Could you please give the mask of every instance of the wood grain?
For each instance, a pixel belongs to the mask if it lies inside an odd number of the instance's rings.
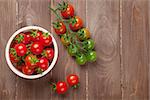
[[[50,30],[50,18],[48,8],[48,6],[50,2],[47,0],[19,0],[16,2],[18,7],[17,18],[18,21],[17,22],[18,28],[20,28],[24,26],[33,25],[37,25],[42,27],[48,30]],[[48,75],[42,78],[35,80],[28,80],[22,79],[18,77],[17,76],[16,86],[17,84],[16,95],[16,100],[45,100],[50,98],[50,90],[48,82],[51,76],[49,73]]]
[[[85,91],[86,87],[85,82],[85,72],[86,68],[83,68],[87,66],[82,66],[82,67],[76,64],[75,60],[69,55],[66,49],[62,44],[58,36],[54,35],[56,38],[58,43],[59,49],[59,56],[58,61],[56,65],[53,69],[52,74],[52,78],[54,79],[51,79],[56,81],[56,82],[60,80],[65,81],[66,81],[66,77],[70,74],[76,74],[81,78],[79,79],[83,81],[80,81],[80,85],[81,83],[79,90],[73,90],[70,88],[68,92],[67,91],[66,95],[62,96],[54,95],[54,92],[52,95],[52,99],[56,99],[60,100],[63,99],[74,100],[85,99],[86,97]],[[84,19],[85,17],[85,13],[82,12],[85,12],[85,0],[80,0],[82,1],[76,0],[74,0],[71,2],[73,6],[74,6],[76,10],[76,14],[80,16],[80,17]],[[51,7],[54,8],[57,4],[57,2],[55,1],[51,1]],[[55,17],[54,13],[51,12],[51,20],[54,21],[56,17]],[[52,27],[51,26],[51,30],[55,35],[55,33]],[[57,0],[59,1],[61,0]]]
[[[149,64],[149,60],[148,62],[149,56],[148,49],[149,43],[149,39],[148,20],[148,15],[149,11],[148,6],[148,0],[142,0],[144,1],[138,0],[123,0],[123,28],[122,32],[123,32],[122,38],[123,42],[123,49],[122,47],[123,53],[122,51],[123,66],[124,70],[123,71],[124,76],[123,89],[124,87],[123,94],[123,99],[126,100],[148,100],[148,80]]]
[[[96,43],[95,48],[97,52],[97,62],[88,65],[89,84],[88,89],[88,96],[90,100],[119,100],[121,99],[120,80],[120,57],[119,30],[119,0],[111,1],[113,0],[97,0],[93,1],[91,0],[87,0],[87,15],[86,13],[87,19],[87,26],[91,32],[92,33],[92,37],[95,41]]]
[[[1,25],[0,26],[0,65],[1,63],[0,68],[0,100],[14,100],[15,98],[15,93],[16,87],[15,85],[16,77],[12,71],[8,68],[5,58],[5,48],[7,41],[11,35],[12,35],[14,31],[15,33],[16,27],[16,13],[15,4],[15,0],[11,1],[13,0],[7,0],[7,2],[2,0],[1,2],[0,0],[0,9],[2,12],[0,14],[0,21]]]
[[[0,0],[0,24],[0,64],[0,100],[149,100],[150,90],[149,80],[150,80],[149,76],[150,74],[149,70],[150,54],[150,34],[149,36],[150,28],[150,12],[150,0],[68,0],[74,6],[76,11],[76,15],[80,16],[84,22],[84,26],[90,29],[91,35],[95,42],[95,49],[97,52],[97,61],[94,63],[89,63],[84,66],[80,66],[76,64],[75,60],[68,55],[66,48],[62,44],[58,36],[54,32],[52,26],[52,22],[55,21],[55,17],[53,13],[48,10],[48,6],[55,7],[57,2],[62,0]],[[9,69],[5,59],[5,47],[8,39],[16,30],[20,28],[29,25],[37,25],[42,27],[50,31],[54,36],[58,44],[59,50],[59,56],[58,61],[56,65],[50,73],[44,77],[36,80],[26,80],[21,78],[17,76]],[[80,88],[76,90],[69,88],[68,92],[64,95],[58,95],[53,92],[49,87],[49,81],[57,82],[58,81],[66,81],[66,76],[72,73],[79,75],[80,79]]]

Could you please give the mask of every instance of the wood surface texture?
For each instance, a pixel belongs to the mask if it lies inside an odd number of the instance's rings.
[[[76,11],[76,15],[80,16],[84,22],[84,26],[90,30],[92,39],[94,39],[95,43],[95,49],[97,52],[97,61],[94,63],[89,63],[83,66],[77,65],[73,58],[68,55],[66,48],[62,44],[58,36],[54,32],[52,27],[52,23],[55,19],[54,15],[50,10],[49,12],[48,6],[55,7],[57,2],[62,0],[0,0],[0,65],[0,100],[150,100],[149,96],[150,94],[149,90],[150,90],[149,84],[150,80],[149,64],[150,60],[150,6],[150,0],[70,0],[74,7]],[[14,74],[9,68],[6,62],[5,57],[5,47],[7,42],[9,38],[16,30],[20,28],[29,25],[37,25],[42,27],[46,29],[52,33],[56,39],[59,49],[59,57],[57,63],[51,72],[44,77],[39,79],[33,80],[26,80],[19,77]],[[48,82],[51,81],[65,80],[66,76],[72,73],[79,75],[80,79],[80,88],[75,90],[70,88],[65,95],[57,95],[51,90]]]

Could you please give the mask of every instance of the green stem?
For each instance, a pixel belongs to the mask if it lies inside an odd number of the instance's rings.
[[[62,20],[64,20],[57,14],[56,10],[57,12],[57,8],[55,11],[53,8],[49,7],[52,12],[56,15],[57,19]]]
[[[81,42],[79,42],[76,36],[77,32],[73,32],[73,31],[69,29],[69,25],[68,24],[69,20],[63,20],[59,15],[57,12],[58,8],[57,8],[54,10],[53,8],[49,7],[52,12],[56,15],[57,19],[62,20],[60,21],[64,22],[64,23],[66,27],[66,31],[67,29],[66,35],[70,37],[69,42],[71,44],[75,44],[72,42],[75,42],[78,46],[81,51],[87,52],[87,50],[83,48],[82,49]],[[70,33],[70,34],[69,35],[69,33]]]

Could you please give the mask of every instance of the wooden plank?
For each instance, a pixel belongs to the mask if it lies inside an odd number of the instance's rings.
[[[123,64],[123,72],[124,76],[123,87],[123,100],[148,100],[148,79],[149,63],[148,59],[149,59],[148,49],[149,43],[148,17],[149,10],[148,9],[148,0],[123,0],[123,27],[122,34],[123,50],[122,54]]]
[[[18,0],[17,2],[18,8],[17,19],[18,17],[17,25],[18,23],[18,28],[20,28],[24,26],[31,25],[38,25],[50,31],[50,18],[48,9],[48,5],[51,3],[47,0]],[[50,99],[50,92],[49,85],[48,83],[51,76],[50,73],[48,75],[42,78],[35,80],[26,80],[18,77],[17,79],[16,86],[17,86],[16,93],[16,100],[46,100]]]
[[[4,1],[6,0],[1,0],[0,3],[0,12],[1,10],[0,17],[0,24],[1,22],[0,29],[0,65],[1,63],[0,68],[0,100],[14,100],[15,98],[15,92],[16,88],[15,84],[16,82],[15,83],[16,78],[15,74],[10,70],[6,62],[5,57],[5,47],[7,42],[9,38],[13,33],[14,31],[15,33],[16,27],[16,9],[15,0],[10,0]]]
[[[69,89],[69,91],[65,94],[67,95],[62,96],[54,95],[56,94],[52,93],[52,99],[56,99],[60,100],[64,99],[73,100],[85,99],[86,97],[85,76],[85,72],[87,68],[86,67],[88,66],[82,66],[82,67],[76,64],[75,60],[69,55],[66,49],[62,44],[59,39],[58,36],[55,35],[56,38],[58,43],[59,49],[59,56],[58,61],[55,67],[52,72],[52,76],[53,80],[57,81],[56,82],[60,80],[65,81],[66,81],[66,76],[73,73],[78,75],[79,76],[81,81],[80,80],[81,84],[80,82],[80,88],[76,90]],[[84,22],[86,22],[85,17],[86,8],[85,5],[85,0],[70,0],[74,7],[75,7],[76,13],[76,14],[82,18]],[[62,0],[56,0],[58,1],[51,0],[51,7],[55,7],[57,3],[55,2],[60,1]],[[54,21],[55,17],[53,13],[51,11],[51,20]],[[51,30],[54,34],[53,28]]]
[[[149,57],[149,61],[147,62],[149,62],[149,66],[150,67],[150,36],[149,34],[148,38],[149,42],[148,45],[149,43],[148,47],[149,46],[148,51],[149,55],[148,53]],[[148,97],[150,100],[150,78],[149,76],[148,83],[149,81],[148,85],[149,89],[148,91],[148,95],[149,97]],[[150,33],[150,13],[148,13],[148,23],[149,21],[148,25],[149,27],[148,28]],[[148,1],[148,12],[150,9],[150,1]],[[149,68],[148,74],[150,77],[150,69]]]
[[[91,1],[93,0],[87,0],[87,15],[86,13],[87,21],[87,26],[91,32],[92,33],[92,37],[95,41],[96,43],[95,48],[97,52],[97,62],[88,65],[88,83],[89,84],[88,89],[88,94],[89,100],[120,100],[121,98],[120,79],[120,53],[119,34],[119,0],[97,0]]]

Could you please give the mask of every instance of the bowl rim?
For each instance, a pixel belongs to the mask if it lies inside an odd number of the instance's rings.
[[[39,26],[27,26],[22,28],[21,28],[11,35],[11,36],[8,41],[6,45],[5,51],[5,55],[6,61],[10,69],[17,75],[23,78],[28,79],[36,79],[44,76],[50,72],[56,63],[56,62],[58,58],[58,47],[57,43],[55,39],[51,33],[45,29]],[[18,34],[25,31],[32,30],[30,29],[40,30],[40,31],[49,33],[49,34],[52,38],[53,43],[54,47],[54,57],[52,61],[47,70],[46,69],[43,73],[35,75],[28,75],[24,74],[20,71],[14,67],[10,60],[9,53],[9,51],[11,43],[17,34]]]

